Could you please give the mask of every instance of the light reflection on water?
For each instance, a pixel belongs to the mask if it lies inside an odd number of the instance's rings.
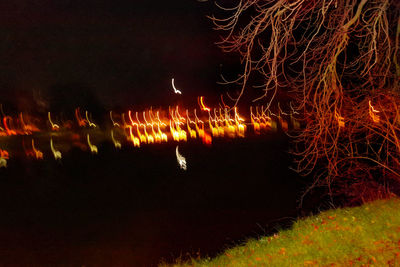
[[[74,148],[63,157],[63,161],[47,160],[39,161],[20,159],[9,162],[8,169],[0,169],[0,207],[2,211],[0,226],[0,258],[9,263],[36,263],[40,264],[57,263],[89,265],[131,264],[135,266],[154,266],[163,258],[169,261],[181,255],[200,252],[201,256],[217,254],[228,245],[235,244],[248,237],[263,234],[263,229],[270,232],[276,223],[282,223],[281,218],[296,216],[296,202],[301,186],[296,175],[288,169],[287,140],[283,134],[272,134],[267,136],[242,139],[219,140],[210,147],[197,143],[179,144],[179,151],[186,156],[188,167],[186,171],[180,169],[175,158],[175,143],[140,148],[126,147],[116,151],[112,143],[99,143],[99,153],[94,156]]]

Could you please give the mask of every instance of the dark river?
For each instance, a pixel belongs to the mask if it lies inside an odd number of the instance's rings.
[[[48,156],[46,160],[10,159],[7,169],[0,169],[0,263],[5,264],[46,266],[50,265],[93,266],[155,266],[162,260],[171,262],[180,256],[214,256],[228,247],[237,244],[250,237],[256,237],[286,226],[298,215],[297,201],[304,187],[300,177],[288,168],[289,164],[287,139],[284,134],[275,133],[252,138],[215,140],[211,147],[195,142],[179,144],[180,153],[187,159],[187,171],[180,170],[176,160],[174,143],[146,146],[135,148],[126,146],[117,152],[110,143],[99,144],[99,154],[95,155],[75,149],[63,155],[62,162],[57,162]]]

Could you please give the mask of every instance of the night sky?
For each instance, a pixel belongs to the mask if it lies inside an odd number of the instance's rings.
[[[196,96],[204,95],[212,101],[219,98],[220,93],[228,88],[217,84],[220,74],[235,77],[236,73],[231,70],[237,68],[238,58],[224,53],[214,44],[219,40],[219,32],[212,30],[212,22],[205,16],[220,13],[213,2],[200,2],[193,0],[158,1],[98,0],[79,1],[73,0],[41,0],[35,1],[17,0],[15,1],[1,1],[0,6],[0,83],[1,89],[0,98],[6,107],[19,109],[54,110],[62,104],[65,109],[88,105],[98,105],[106,109],[120,107],[144,107],[161,105],[166,106],[180,100],[190,105],[196,102]],[[178,99],[172,93],[171,78],[175,78],[176,86],[183,91],[183,96]],[[36,106],[26,104],[33,99]]]

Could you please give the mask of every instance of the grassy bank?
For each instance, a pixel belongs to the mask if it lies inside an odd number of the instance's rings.
[[[191,261],[183,263],[179,262],[171,266],[296,266],[319,265],[347,266],[351,265],[400,266],[400,198],[393,198],[388,200],[380,200],[364,204],[363,206],[352,208],[338,209],[326,211],[318,215],[306,218],[295,222],[291,229],[282,231],[273,236],[263,237],[257,240],[250,240],[243,245],[227,250],[218,257]],[[162,264],[159,266],[168,266]]]

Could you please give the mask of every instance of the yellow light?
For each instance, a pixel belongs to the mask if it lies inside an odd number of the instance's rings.
[[[89,127],[91,127],[96,128],[97,126],[95,123],[91,122],[88,115],[88,111],[85,112],[87,122],[89,123]]]
[[[119,125],[118,123],[114,121],[112,114],[112,109],[109,114],[110,114],[110,118],[113,124],[113,127],[120,127],[120,123]]]
[[[87,134],[87,142],[92,154],[96,154],[98,153],[98,149],[97,146],[93,145],[90,140],[89,134]]]
[[[139,138],[134,136],[132,130],[133,127],[129,127],[130,131],[130,139],[132,142],[135,148],[136,147],[140,147],[140,142]],[[137,124],[136,125],[137,127]]]
[[[201,110],[210,112],[210,108],[206,107],[204,104],[203,100],[203,96],[201,96],[200,99],[200,104]]]
[[[61,152],[55,149],[54,146],[52,138],[50,138],[50,144],[51,150],[56,161],[57,160],[62,158],[62,156]]]
[[[59,130],[60,126],[59,128],[59,125],[52,122],[50,110],[48,113],[48,118],[51,125],[52,130],[55,131]]]
[[[7,168],[7,160],[5,158],[1,157],[0,158],[0,168],[5,167],[3,168]]]
[[[121,149],[122,146],[120,142],[115,139],[113,129],[111,129],[111,138],[116,149]]]

